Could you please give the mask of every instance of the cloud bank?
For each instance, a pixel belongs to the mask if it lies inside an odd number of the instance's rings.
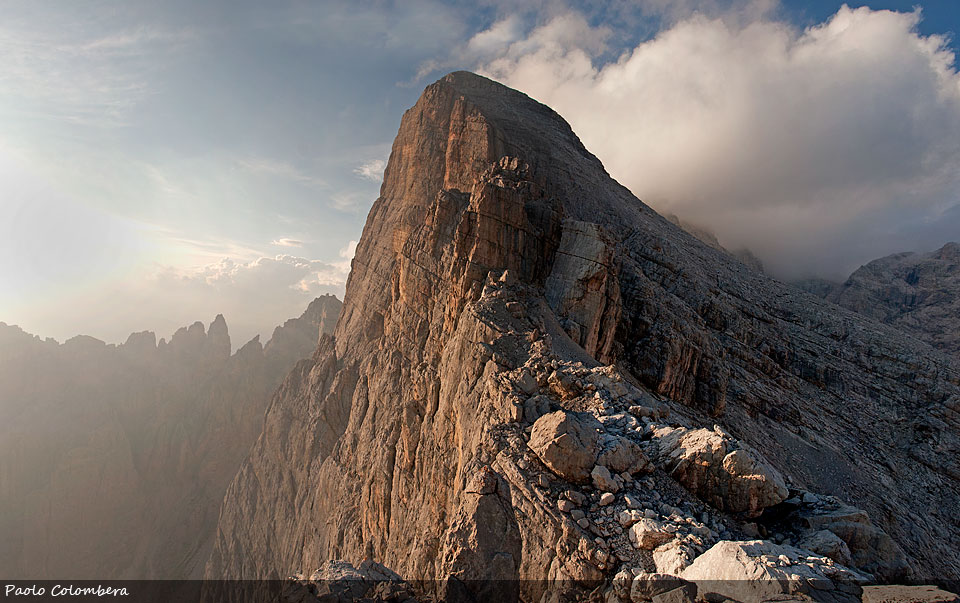
[[[597,64],[606,34],[571,11],[532,29],[523,30],[514,22],[498,22],[466,43],[462,52],[474,55],[483,72],[553,107],[570,122],[587,147],[599,156],[613,176],[661,213],[674,213],[692,223],[713,231],[727,248],[747,246],[778,276],[790,279],[814,274],[840,280],[863,262],[895,251],[936,248],[948,239],[960,240],[960,80],[944,38],[917,34],[920,12],[902,13],[843,7],[825,23],[800,31],[790,25],[762,18],[750,21],[707,17],[700,13],[685,17],[607,64]]]

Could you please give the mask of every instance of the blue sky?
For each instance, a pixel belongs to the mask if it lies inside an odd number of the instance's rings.
[[[317,293],[341,293],[352,254],[402,114],[427,84],[452,69],[477,69],[557,107],[617,178],[657,208],[714,230],[726,246],[749,246],[783,279],[815,274],[838,278],[867,259],[903,249],[928,248],[959,238],[954,135],[960,121],[960,90],[953,65],[960,14],[956,2],[795,2],[716,0],[582,2],[276,2],[44,2],[6,1],[0,36],[0,320],[58,340],[81,332],[119,342],[131,331],[151,329],[166,337],[178,326],[224,312],[237,344],[300,312]],[[672,95],[684,100],[682,113],[662,99]],[[703,105],[684,102],[705,93]],[[607,105],[606,116],[590,109]]]

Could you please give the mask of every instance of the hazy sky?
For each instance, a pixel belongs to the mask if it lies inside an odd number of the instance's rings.
[[[167,337],[179,326],[225,313],[236,345],[300,312],[314,296],[329,291],[341,296],[350,260],[403,112],[427,84],[453,69],[480,70],[557,108],[616,178],[653,206],[710,229],[729,247],[749,246],[783,279],[812,274],[841,278],[868,259],[906,249],[932,249],[960,237],[960,84],[954,63],[960,11],[955,2],[831,2],[621,0],[612,2],[353,2],[72,2],[6,0],[0,32],[0,320],[58,340],[80,333],[120,342],[132,331],[149,329]]]

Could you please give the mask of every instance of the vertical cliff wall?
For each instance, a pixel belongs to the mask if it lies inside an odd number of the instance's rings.
[[[248,578],[308,573],[328,559],[377,560],[409,579],[457,578],[599,579],[616,568],[620,554],[639,564],[624,534],[586,517],[573,521],[558,499],[577,479],[549,465],[532,445],[533,423],[550,412],[592,412],[604,420],[601,440],[585,443],[588,476],[594,463],[620,468],[618,432],[655,458],[667,433],[627,418],[626,409],[648,399],[673,409],[676,428],[718,425],[764,457],[795,488],[813,489],[861,507],[908,552],[912,566],[925,575],[960,576],[956,558],[960,511],[938,502],[957,499],[958,491],[958,370],[951,360],[895,331],[781,284],[706,246],[652,211],[611,178],[557,114],[524,95],[473,74],[454,73],[429,86],[401,122],[382,185],[359,242],[335,335],[323,339],[311,361],[297,366],[271,400],[263,431],[225,497],[208,575]],[[623,465],[621,480],[639,497],[654,490],[640,479],[640,465]],[[598,498],[609,482],[594,480],[594,508],[605,514]],[[903,566],[872,564],[872,571],[899,573]],[[657,471],[650,480],[683,481]],[[635,425],[610,427],[610,417]],[[550,429],[574,429],[562,421]]]

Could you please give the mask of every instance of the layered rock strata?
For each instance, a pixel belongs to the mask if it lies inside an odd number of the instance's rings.
[[[898,253],[872,261],[857,270],[842,284],[811,280],[800,283],[801,287],[843,307],[890,325],[955,357],[960,357],[960,243],[948,243],[938,250],[927,253]]]
[[[761,275],[661,218],[608,176],[558,115],[524,95],[470,73],[454,73],[431,85],[404,118],[354,259],[341,318],[332,337],[323,338],[310,363],[298,365],[270,402],[263,432],[227,493],[207,576],[245,578],[308,574],[328,560],[375,560],[409,580],[437,585],[440,596],[462,587],[478,598],[541,600],[551,583],[583,592],[609,587],[620,572],[681,574],[717,543],[764,540],[771,546],[792,547],[807,534],[798,522],[773,530],[816,491],[864,510],[872,527],[900,545],[884,560],[841,571],[881,579],[960,575],[955,555],[960,534],[960,509],[939,504],[958,496],[958,415],[960,373],[951,361],[910,337]],[[669,433],[697,436],[704,427],[718,439],[684,466]],[[818,576],[838,561],[803,549]],[[832,533],[847,544],[853,566],[862,534]]]

